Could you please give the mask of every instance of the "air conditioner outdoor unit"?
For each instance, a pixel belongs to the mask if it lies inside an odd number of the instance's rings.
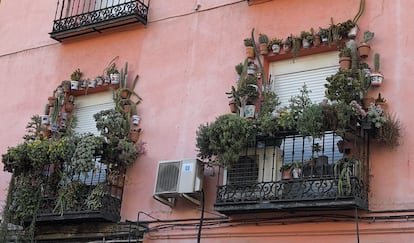
[[[172,207],[176,198],[181,196],[197,204],[199,204],[200,193],[202,189],[203,173],[203,166],[200,160],[194,159],[182,159],[180,160],[173,160],[159,161],[158,164],[155,184],[154,193],[154,198]]]

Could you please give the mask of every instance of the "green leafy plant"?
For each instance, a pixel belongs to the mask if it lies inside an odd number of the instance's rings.
[[[371,32],[367,30],[367,32],[366,30],[363,34],[363,38],[361,42],[362,43],[366,43],[373,39],[374,35],[375,35],[374,32]]]
[[[261,107],[257,120],[257,125],[256,123],[257,131],[258,135],[262,136],[266,136],[275,137],[279,131],[279,127],[277,125],[277,118],[275,113],[275,109],[280,103],[277,96],[274,92],[270,91],[267,91],[263,93],[263,101],[261,105]]]
[[[280,172],[282,172],[286,170],[291,170],[293,166],[293,163],[287,163],[283,164],[280,168]]]
[[[135,143],[130,142],[126,139],[121,139],[118,144],[117,148],[118,156],[118,162],[123,166],[128,166],[135,162],[138,156],[139,152]]]
[[[347,38],[348,36],[349,31],[354,27],[357,25],[351,20],[348,20],[344,22],[338,24],[338,29],[339,33],[342,38]]]
[[[289,36],[284,40],[283,45],[285,49],[286,51],[286,49],[290,50],[293,46],[293,37],[291,36]]]
[[[111,62],[105,70],[106,74],[109,76],[111,74],[119,73],[118,69],[115,62]]]
[[[104,183],[98,183],[90,193],[87,198],[85,202],[87,208],[91,210],[96,210],[102,207],[103,206],[102,199],[107,193],[106,190],[106,184]]]
[[[380,55],[379,53],[375,53],[374,56],[374,72],[379,73],[380,71]]]
[[[257,81],[257,77],[253,75],[247,75],[246,77],[241,80],[238,84],[237,92],[239,97],[247,100],[247,102],[251,102],[257,99],[259,96]]]
[[[371,104],[369,108],[368,109],[366,118],[373,124],[375,128],[381,128],[386,122],[387,121],[384,110],[381,107],[374,104]]]
[[[70,77],[71,77],[71,80],[76,81],[80,81],[83,74],[80,70],[79,68],[77,69],[72,73]]]
[[[386,114],[385,117],[385,123],[378,129],[377,130],[375,136],[374,134],[374,139],[378,142],[386,145],[392,148],[399,146],[400,142],[401,133],[402,127],[401,121],[397,118],[395,114]]]
[[[381,96],[381,93],[378,93],[378,95],[376,99],[375,100],[376,105],[378,103],[386,103],[386,99]]]
[[[299,118],[304,111],[312,105],[312,102],[309,96],[311,92],[307,87],[305,83],[300,90],[298,95],[292,96],[289,100],[288,108],[291,113],[292,113],[294,120],[300,119]]]
[[[319,27],[318,35],[324,38],[328,38],[329,34],[329,30],[327,28],[323,28]]]
[[[336,73],[326,78],[327,82],[329,82],[325,84],[326,91],[325,89],[325,95],[329,100],[343,103],[348,104],[353,100],[361,100],[366,90],[359,78],[358,74],[356,74],[351,70],[347,70],[341,69]]]
[[[317,104],[313,104],[303,110],[298,117],[297,122],[297,131],[304,136],[311,136],[315,138],[318,138],[322,136],[324,128],[324,123],[323,110],[322,106],[321,106]]]
[[[26,217],[35,215],[37,210],[39,198],[39,189],[36,185],[32,185],[30,178],[26,177],[26,178],[17,179],[13,193],[13,200],[10,205],[9,209],[12,213],[14,222],[23,223],[23,221]]]
[[[340,47],[339,53],[339,57],[351,57],[351,49],[345,46],[341,48]]]
[[[122,113],[117,110],[113,109],[103,110],[93,115],[96,122],[96,126],[101,135],[105,137],[110,140],[114,138],[119,138],[127,137],[130,129],[129,122]]]
[[[81,136],[79,141],[74,152],[73,156],[71,160],[71,169],[75,174],[82,173],[86,176],[86,173],[92,171],[95,167],[95,162],[94,155],[102,148],[103,142],[103,137],[94,136],[93,134],[88,133]]]
[[[126,62],[124,67],[125,68],[121,69],[120,76],[120,87],[115,94],[120,95],[121,92],[127,92],[127,96],[126,99],[130,99],[133,97],[137,98],[135,103],[138,104],[142,101],[142,99],[135,91],[135,87],[138,81],[139,77],[139,75],[137,75],[135,76],[131,85],[128,85],[128,62]]]
[[[253,122],[249,119],[243,118],[239,116],[231,114],[227,114],[218,117],[214,122],[200,125],[196,133],[196,146],[198,150],[198,156],[203,159],[208,159],[211,164],[227,167],[238,161],[241,149],[245,147],[255,139],[255,130],[253,127]]]
[[[44,165],[50,164],[48,153],[49,148],[49,144],[50,144],[48,140],[36,140],[32,142],[27,144],[27,149],[28,147],[27,154],[28,158],[31,162],[31,165],[36,169],[42,169]]]
[[[360,161],[355,158],[341,158],[335,163],[334,168],[334,173],[335,175],[338,179],[338,196],[341,196],[348,195],[352,194],[352,176],[354,176],[354,167],[360,164]]]
[[[260,32],[259,36],[258,41],[259,39],[259,43],[263,44],[267,44],[269,43],[269,39],[267,35],[265,34],[261,34]]]
[[[254,46],[254,42],[252,38],[248,38],[244,39],[244,45],[247,47],[253,47]]]
[[[85,185],[79,181],[72,181],[71,183],[65,182],[61,185],[58,191],[58,194],[55,207],[53,212],[60,212],[61,216],[63,216],[64,212],[67,210],[72,210],[80,206],[81,204],[81,200],[80,195],[84,194],[85,186],[84,188]]]
[[[236,65],[235,68],[236,72],[239,76],[242,75],[243,71],[243,65],[244,67],[243,63],[240,63]]]
[[[309,41],[311,44],[313,40],[313,34],[311,32],[305,31],[301,31],[300,35],[300,39],[303,39],[301,40],[305,39]]]
[[[78,139],[77,137],[67,136],[65,136],[61,138],[50,142],[48,150],[49,157],[51,163],[61,164],[63,162],[70,162],[71,159],[76,148],[76,144]]]
[[[272,48],[272,46],[275,45],[279,45],[280,47],[283,43],[283,40],[278,38],[274,38],[270,40],[268,44],[268,48],[271,52]]]

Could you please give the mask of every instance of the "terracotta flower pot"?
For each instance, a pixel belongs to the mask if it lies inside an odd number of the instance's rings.
[[[363,107],[363,108],[368,109],[371,104],[371,103],[375,103],[375,99],[372,97],[365,97],[362,99]]]
[[[129,136],[129,140],[134,143],[138,141],[139,139],[141,129],[133,129],[132,131],[131,129]]]
[[[129,93],[129,91],[127,90],[122,90],[120,93],[121,98],[126,99],[128,97]]]
[[[286,170],[282,170],[282,179],[291,179],[292,177],[292,173],[291,169],[284,169]]]
[[[55,97],[50,97],[48,98],[49,106],[52,107],[54,106],[54,103],[56,99]]]
[[[237,113],[238,108],[237,107],[235,101],[230,101],[229,103],[230,111],[233,113]]]
[[[61,86],[63,87],[63,91],[66,93],[67,93],[71,90],[71,86],[70,82],[66,82]]]
[[[365,58],[369,56],[370,50],[370,45],[369,45],[366,43],[362,43],[358,48],[358,52],[360,57],[363,58]]]
[[[340,69],[345,70],[350,68],[351,66],[351,58],[349,57],[340,57],[339,61],[340,67]]]
[[[246,48],[246,57],[252,59],[255,57],[254,47],[248,46]]]
[[[129,113],[131,110],[131,105],[127,104],[123,105],[123,108],[126,113]]]
[[[314,38],[313,42],[313,46],[316,47],[320,46],[322,41],[321,42],[321,37],[319,35],[315,35]]]
[[[265,43],[260,43],[259,46],[260,54],[263,55],[267,55],[268,53],[268,45]]]

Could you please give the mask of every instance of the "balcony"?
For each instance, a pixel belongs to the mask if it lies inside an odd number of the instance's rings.
[[[123,174],[111,175],[111,170],[108,170],[106,164],[100,162],[100,157],[95,158],[95,168],[92,172],[75,174],[68,180],[59,180],[58,175],[55,171],[54,165],[50,165],[45,171],[47,175],[46,183],[42,192],[38,212],[36,218],[37,224],[44,224],[62,222],[66,223],[80,221],[85,222],[89,221],[98,222],[118,222],[120,219],[120,213],[124,180]],[[56,180],[61,187],[67,189],[57,191]]]
[[[122,27],[141,24],[146,25],[147,23],[148,5],[149,7],[148,0],[143,1],[139,0],[97,0],[93,1],[89,0],[58,0],[52,32],[49,33],[52,38],[60,42],[84,36],[102,33],[110,30],[114,30]]]
[[[347,136],[343,139],[332,132],[325,132],[322,138],[303,137],[293,133],[286,133],[276,138],[258,138],[254,145],[242,151],[239,161],[226,169],[220,170],[220,179],[217,186],[216,201],[214,207],[216,211],[227,215],[257,212],[273,212],[277,211],[346,209],[357,208],[366,209],[368,204],[367,194],[368,176],[368,142],[364,136]],[[281,169],[287,167],[289,172],[286,176],[281,174]]]

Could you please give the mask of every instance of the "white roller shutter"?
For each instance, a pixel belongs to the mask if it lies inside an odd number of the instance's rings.
[[[114,108],[115,106],[113,99],[112,92],[103,92],[101,93],[91,94],[89,95],[76,97],[75,102],[75,114],[77,118],[77,125],[74,130],[80,134],[90,132],[96,135],[100,134],[96,128],[96,124],[93,115],[97,113],[102,110],[106,110]]]
[[[325,97],[325,89],[324,85],[326,82],[326,77],[336,73],[339,67],[338,64],[338,52],[328,52],[330,53],[325,53],[296,58],[294,62],[290,59],[271,63],[269,67],[270,78],[272,90],[276,93],[282,106],[287,105],[289,100],[292,96],[298,95],[300,90],[305,83],[308,89],[312,91],[309,95],[311,99],[314,103],[320,103]]]
[[[112,92],[108,91],[99,93],[76,97],[75,102],[75,114],[77,118],[77,125],[74,130],[78,133],[81,134],[89,132],[95,135],[101,135],[96,128],[96,123],[93,115],[97,113],[102,110],[106,110],[114,108],[115,106],[113,99]],[[73,180],[79,180],[83,183],[89,185],[95,185],[100,182],[104,182],[106,179],[106,165],[100,162],[101,158],[99,157],[95,157],[95,169],[87,174],[81,174],[73,176]]]

